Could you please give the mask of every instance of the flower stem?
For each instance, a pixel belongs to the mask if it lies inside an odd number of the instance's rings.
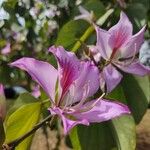
[[[50,99],[49,98],[41,102],[43,104],[50,103]]]
[[[73,52],[75,52],[80,48],[81,44],[81,42],[83,42],[93,33],[94,29],[94,27],[92,26],[90,26],[81,37],[79,42],[78,40],[72,49]]]
[[[77,51],[80,47],[83,41],[84,43],[90,35],[94,32],[94,28],[93,23],[85,32],[81,37],[79,41],[77,41],[72,49],[72,52],[77,52]],[[97,25],[101,26],[105,23],[108,18],[114,11],[114,9],[110,8],[112,9],[107,10],[105,14],[100,17],[96,22]]]
[[[32,129],[28,132],[22,136],[15,140],[9,143],[3,144],[2,148],[4,149],[2,150],[14,150],[16,146],[17,146],[24,140],[28,137],[32,135],[34,132],[35,134],[36,129],[37,130],[44,125],[48,123],[47,122],[51,120],[52,116],[50,115],[48,116],[42,121],[33,127],[33,129]]]

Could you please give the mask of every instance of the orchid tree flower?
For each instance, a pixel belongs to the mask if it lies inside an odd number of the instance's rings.
[[[0,84],[0,119],[4,120],[6,113],[6,103],[5,99],[4,88],[2,84]]]
[[[1,50],[1,54],[3,55],[7,55],[11,52],[11,48],[10,45],[11,47],[10,43],[6,43],[8,44]]]
[[[106,31],[102,29],[97,26],[95,26],[97,35],[97,39],[96,48],[99,52],[101,56],[106,62],[103,69],[102,70],[101,75],[106,84],[107,90],[107,92],[110,92],[118,85],[122,78],[122,74],[118,71],[121,70],[124,72],[129,73],[136,75],[143,76],[149,74],[150,74],[150,68],[146,67],[147,66],[142,65],[137,57],[137,55],[142,44],[144,40],[144,33],[146,26],[143,27],[139,32],[132,36],[132,32],[133,28],[131,23],[128,18],[124,12],[121,12],[120,19],[118,23],[112,27],[107,31]]]
[[[79,10],[81,14],[80,15],[75,17],[74,20],[78,20],[81,19],[85,20],[91,24],[94,22],[95,17],[93,11],[90,12],[86,10],[86,9],[81,6],[79,6]]]
[[[33,89],[31,93],[35,98],[39,98],[41,96],[40,87],[39,85],[34,85]]]
[[[51,103],[49,110],[52,113],[50,114],[59,116],[62,120],[64,128],[64,133],[67,134],[74,126],[78,124],[89,125],[89,123],[106,121],[108,120],[124,114],[129,114],[130,112],[127,106],[117,102],[111,102],[107,100],[102,99],[102,97],[88,101],[88,98],[93,96],[97,91],[99,87],[99,72],[96,66],[90,61],[81,61],[76,57],[74,53],[65,51],[65,50],[62,46],[57,47],[53,46],[48,49],[56,58],[58,65],[58,69],[56,69],[51,65],[49,63],[37,60],[33,58],[29,58],[25,57],[18,60],[12,63],[11,62],[11,66],[15,66],[28,72],[32,77],[45,91],[48,95],[50,99]]]

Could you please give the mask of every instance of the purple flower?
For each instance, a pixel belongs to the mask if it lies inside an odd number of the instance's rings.
[[[41,96],[40,87],[39,85],[35,85],[33,88],[32,92],[31,93],[35,98],[39,98]]]
[[[11,47],[10,43],[6,43],[8,44],[1,50],[1,54],[3,55],[7,55],[11,52],[11,48],[10,45]]]
[[[4,93],[4,88],[2,84],[0,84],[0,119],[1,117],[3,121],[4,120],[6,113],[6,103]]]
[[[58,64],[58,69],[55,69],[53,66],[46,62],[41,61],[31,58],[22,58],[12,63],[11,66],[15,66],[28,72],[37,83],[43,88],[50,98],[51,103],[51,107],[49,109],[52,115],[58,115],[62,120],[65,134],[67,134],[69,130],[75,126],[75,125],[80,124],[89,125],[90,122],[100,122],[108,120],[121,115],[130,113],[128,107],[122,104],[114,102],[110,102],[101,98],[95,99],[88,102],[88,97],[94,96],[99,87],[99,72],[96,66],[90,61],[85,62],[78,60],[74,53],[65,51],[63,47],[57,47],[53,46],[48,50],[56,57]]]
[[[125,13],[121,12],[120,19],[118,23],[107,31],[104,30],[96,26],[95,25],[97,36],[97,42],[96,47],[99,51],[102,58],[106,60],[106,64],[101,73],[103,79],[106,83],[108,93],[109,92],[110,92],[118,85],[122,78],[122,76],[118,70],[119,69],[125,72],[141,76],[143,76],[150,73],[150,68],[146,67],[140,63],[138,58],[136,56],[144,40],[144,32],[146,27],[144,26],[139,32],[134,35],[132,35],[132,25]]]
[[[74,20],[77,20],[82,19],[92,24],[93,23],[95,18],[94,15],[93,11],[90,12],[86,10],[86,9],[81,6],[79,6],[79,10],[81,14],[80,15],[75,17]]]

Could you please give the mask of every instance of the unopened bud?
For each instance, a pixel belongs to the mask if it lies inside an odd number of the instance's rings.
[[[4,88],[2,84],[0,84],[0,119],[1,117],[3,121],[4,120],[6,113],[6,102],[4,92]]]
[[[90,12],[86,10],[86,9],[81,6],[79,6],[79,10],[81,14],[80,15],[75,17],[74,20],[82,19],[87,21],[87,22],[91,23],[91,24],[95,22],[95,18],[94,13],[93,11]]]

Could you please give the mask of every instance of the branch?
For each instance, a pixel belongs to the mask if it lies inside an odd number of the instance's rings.
[[[14,150],[15,147],[19,145],[22,141],[31,135],[37,130],[44,125],[49,121],[51,121],[49,120],[53,117],[50,115],[47,117],[41,122],[33,127],[33,129],[32,129],[28,132],[22,136],[15,140],[9,143],[3,144],[2,148],[4,149],[2,150]]]

